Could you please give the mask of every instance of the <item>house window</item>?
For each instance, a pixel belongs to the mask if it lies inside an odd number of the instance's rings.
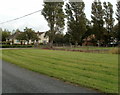
[[[18,40],[16,40],[16,42],[21,42]]]
[[[45,39],[43,42],[43,44],[46,44],[47,43]]]

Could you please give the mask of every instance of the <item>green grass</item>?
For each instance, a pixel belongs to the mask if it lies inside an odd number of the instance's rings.
[[[114,54],[105,54],[87,53],[76,52],[60,51],[47,50],[37,49],[24,49],[20,50],[3,50],[2,53],[2,59],[4,60],[20,66],[28,69],[33,71],[48,75],[66,81],[83,86],[93,88],[98,90],[102,92],[111,93],[118,93],[118,55]]]

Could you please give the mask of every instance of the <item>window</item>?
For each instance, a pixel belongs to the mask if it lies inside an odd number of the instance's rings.
[[[17,40],[16,40],[17,43],[21,41]]]

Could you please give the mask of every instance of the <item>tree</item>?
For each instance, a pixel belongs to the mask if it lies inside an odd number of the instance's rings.
[[[2,31],[3,31],[1,27],[0,29],[0,41],[2,41]]]
[[[1,40],[0,38],[1,41],[6,41],[6,38],[10,36],[10,31],[9,31],[5,29],[4,30],[0,29],[0,36]]]
[[[95,37],[94,37],[95,32],[93,31],[93,27],[91,23],[88,19],[86,20],[86,30],[85,33],[84,33],[83,38],[84,40],[83,40],[83,43],[86,43],[87,46],[87,43],[93,43],[91,45],[93,44],[93,45],[96,45],[97,42]],[[90,39],[89,41],[88,39]],[[84,44],[85,45],[85,44]]]
[[[25,37],[24,37],[28,44],[29,44],[30,39],[32,41],[33,41],[38,39],[37,34],[36,36],[35,31],[30,28],[25,27],[27,28],[24,29],[24,33],[23,33]]]
[[[30,40],[33,41],[34,44],[35,39],[37,41],[39,39],[37,35],[34,30],[30,29],[32,28],[27,28],[27,26],[24,30],[24,32],[22,32],[18,29],[17,28],[16,32],[20,32],[19,33],[16,38],[18,40],[22,43],[20,44],[23,44],[23,42],[27,41],[27,43],[28,45]],[[25,43],[24,42],[24,44],[25,44]]]
[[[117,39],[118,40],[120,36],[119,37],[120,34],[117,33],[120,33],[120,32],[117,31],[119,31],[118,24],[118,22],[115,26],[114,24],[113,33],[114,34],[112,34],[114,39]]]
[[[106,31],[104,34],[104,39],[106,46],[110,41],[112,36],[113,30],[114,21],[113,14],[114,13],[113,9],[113,5],[109,2],[106,3],[106,2],[103,3],[104,7],[104,11],[105,15],[104,17],[105,21]]]
[[[84,39],[93,34],[94,34],[93,29],[92,31],[93,26],[92,26],[90,21],[87,19],[86,20],[86,30],[83,36],[83,40]]]
[[[64,28],[64,20],[65,16],[63,10],[63,4],[64,4],[62,0],[59,1],[61,2],[44,2],[44,7],[42,11],[42,15],[44,16],[48,23],[48,25],[50,28],[49,32],[48,30],[46,34],[48,37],[49,35],[49,39],[50,47],[52,47],[53,43],[53,41],[57,32],[62,32],[62,31]]]
[[[101,0],[95,0],[92,4],[92,13],[91,11],[92,15],[91,16],[92,20],[93,28],[96,38],[98,41],[98,45],[100,46],[101,45],[103,41],[104,27],[103,28],[104,24],[104,18],[103,20],[104,12],[104,11],[102,7],[102,5],[100,1]]]
[[[15,38],[21,42],[21,46],[23,43],[24,42],[27,40],[26,37],[26,36],[25,32],[22,32]],[[26,43],[24,43],[24,44],[25,44]]]
[[[120,40],[120,1],[118,1],[117,4],[117,10],[116,17],[117,15],[116,19],[118,20],[118,25],[117,38],[119,42]]]
[[[27,28],[27,26],[24,30],[24,32],[21,32],[21,31],[17,29],[16,32],[20,32],[19,35],[17,35],[16,39],[20,41],[22,46],[23,42],[27,41],[27,43],[28,45],[30,40],[33,41],[33,45],[35,40],[38,41],[39,38],[38,37],[34,30],[30,29],[32,28]],[[24,44],[25,44],[25,43],[24,42]]]
[[[64,35],[61,33],[57,33],[55,36],[55,38],[53,42],[56,44],[63,44],[64,42]]]
[[[84,33],[85,33],[86,29],[86,17],[84,11],[85,6],[84,2],[70,2],[66,4],[66,8],[65,11],[66,9],[67,18],[68,22],[67,20],[68,33],[71,37],[71,38],[74,42],[77,47],[77,44],[82,42],[82,38]]]
[[[71,45],[72,41],[72,39],[70,38],[72,38],[70,34],[67,32],[66,33],[64,36],[63,41],[65,44]]]
[[[35,39],[36,41],[37,43],[39,39],[40,41],[40,38],[36,35],[38,34],[34,33],[32,39],[31,39],[34,45]]]

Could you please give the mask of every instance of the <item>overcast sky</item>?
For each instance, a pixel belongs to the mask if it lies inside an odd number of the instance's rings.
[[[39,10],[43,8],[43,0],[0,0],[0,23],[5,21],[10,20],[15,18],[20,17],[33,12]],[[37,12],[39,13],[36,13],[32,15],[15,21],[3,24],[0,24],[0,28],[1,26],[4,30],[5,28],[10,30],[11,32],[14,29],[18,29],[22,30],[26,27],[32,28],[36,31],[44,32],[45,31],[49,30],[49,27],[47,26],[47,22],[41,14],[41,12]],[[94,0],[83,0],[85,3],[85,10],[86,16],[90,21],[91,19],[91,5],[93,1]],[[116,11],[116,2],[118,1],[114,0],[101,0],[102,2],[104,1],[108,1],[112,3],[113,5],[113,10]],[[115,17],[115,12],[114,14],[114,19]]]

